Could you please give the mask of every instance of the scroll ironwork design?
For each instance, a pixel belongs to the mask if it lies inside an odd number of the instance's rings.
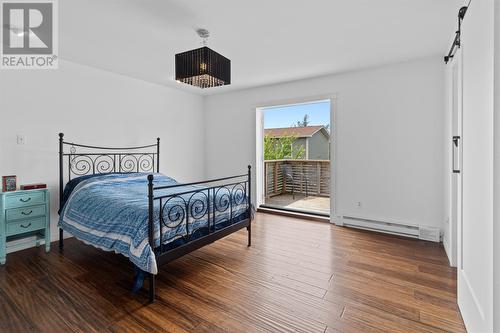
[[[128,154],[124,155],[120,155],[120,160],[119,167],[121,172],[131,172],[138,171],[138,159],[136,155],[131,154]]]
[[[138,170],[142,172],[153,171],[154,171],[154,155],[150,154],[140,154],[138,158]]]
[[[70,148],[70,153],[65,155],[69,156],[69,176],[80,176],[92,174],[101,174],[117,172],[155,172],[155,163],[158,157],[156,153],[89,153],[77,153],[75,146]]]
[[[93,167],[94,163],[91,157],[90,156],[82,155],[71,155],[69,160],[70,168],[71,173],[78,176],[86,175],[90,173],[93,173]]]
[[[233,215],[237,208],[241,210],[241,204],[248,208],[247,183],[245,182],[234,183],[234,184],[209,187],[157,197],[160,201],[160,235],[163,244],[181,237],[188,241],[196,232],[205,232],[209,233],[214,232],[216,223],[218,223],[218,217],[222,214],[230,214],[224,221],[229,221],[229,225],[233,223]]]
[[[231,196],[233,200],[236,205],[240,205],[248,202],[248,199],[246,193],[246,184],[240,183],[236,183],[233,187],[231,191]]]
[[[220,186],[215,190],[214,197],[214,206],[216,211],[220,213],[226,212],[230,207],[231,205],[231,191],[228,187],[224,186]]]
[[[97,173],[106,173],[113,172],[115,165],[115,163],[114,156],[106,155],[98,155],[94,160],[94,172]]]
[[[167,199],[162,205],[162,212],[160,218],[162,225],[168,228],[173,229],[178,228],[184,220],[187,215],[186,206],[186,201],[180,196],[175,195]]]

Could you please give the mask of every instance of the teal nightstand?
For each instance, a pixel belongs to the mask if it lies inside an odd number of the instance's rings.
[[[34,190],[23,190],[11,192],[0,192],[0,264],[3,265],[6,261],[6,245],[7,241],[36,236],[36,245],[39,245],[41,239],[45,239],[45,246],[46,252],[50,252],[50,206],[49,193],[48,189],[38,189]]]

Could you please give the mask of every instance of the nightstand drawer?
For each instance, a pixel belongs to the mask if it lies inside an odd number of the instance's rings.
[[[43,216],[45,216],[46,212],[46,210],[45,205],[39,205],[35,206],[31,206],[23,208],[19,208],[11,209],[6,210],[6,219],[8,223],[14,220],[16,220],[36,217]]]
[[[6,228],[6,235],[9,236],[29,232],[44,229],[46,225],[46,218],[36,218],[34,219],[26,220],[15,222],[7,223]]]
[[[15,208],[35,205],[38,204],[45,204],[45,192],[40,191],[29,193],[29,191],[24,191],[24,193],[17,194],[13,195],[10,195],[5,198],[5,202],[6,208]]]

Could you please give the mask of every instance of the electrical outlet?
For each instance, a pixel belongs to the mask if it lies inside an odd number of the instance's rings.
[[[362,204],[359,200],[357,203],[356,201],[356,206],[359,207],[361,207]]]
[[[22,135],[17,135],[17,144],[20,145],[24,145],[26,142],[26,137]]]

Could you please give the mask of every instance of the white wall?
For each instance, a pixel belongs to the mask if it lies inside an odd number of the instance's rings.
[[[46,182],[50,187],[51,193],[52,240],[57,238],[58,174],[58,132],[64,132],[68,141],[100,145],[129,146],[155,143],[157,137],[161,137],[161,154],[160,171],[184,181],[204,178],[203,155],[202,97],[74,63],[61,60],[60,69],[49,71],[1,71],[0,76],[0,175],[14,174],[18,176],[18,183]],[[26,145],[16,145],[16,134],[26,135]]]
[[[337,128],[337,214],[349,214],[379,219],[387,219],[407,223],[443,227],[443,157],[444,97],[444,67],[440,56],[429,58],[367,70],[233,92],[206,97],[205,106],[206,135],[205,140],[207,177],[213,177],[244,172],[248,162],[255,166],[255,111],[255,107],[275,104],[285,100],[306,100],[312,96],[338,94],[337,124],[332,127]],[[362,207],[356,207],[357,200],[362,202]]]
[[[52,239],[56,239],[58,159],[57,132],[64,131],[67,140],[92,144],[131,145],[150,143],[158,136],[162,137],[161,171],[185,181],[245,172],[248,162],[255,166],[255,108],[290,99],[305,100],[313,96],[338,94],[337,125],[337,215],[348,214],[415,224],[442,227],[443,215],[442,145],[444,73],[440,57],[429,58],[367,70],[233,92],[214,96],[202,97],[70,62],[62,61],[59,71],[2,71],[0,78],[0,114],[10,122],[0,130],[0,175],[17,174],[19,183],[46,182],[52,189]],[[16,145],[16,134],[26,135],[26,145]],[[362,201],[361,208],[354,206],[356,201]]]

